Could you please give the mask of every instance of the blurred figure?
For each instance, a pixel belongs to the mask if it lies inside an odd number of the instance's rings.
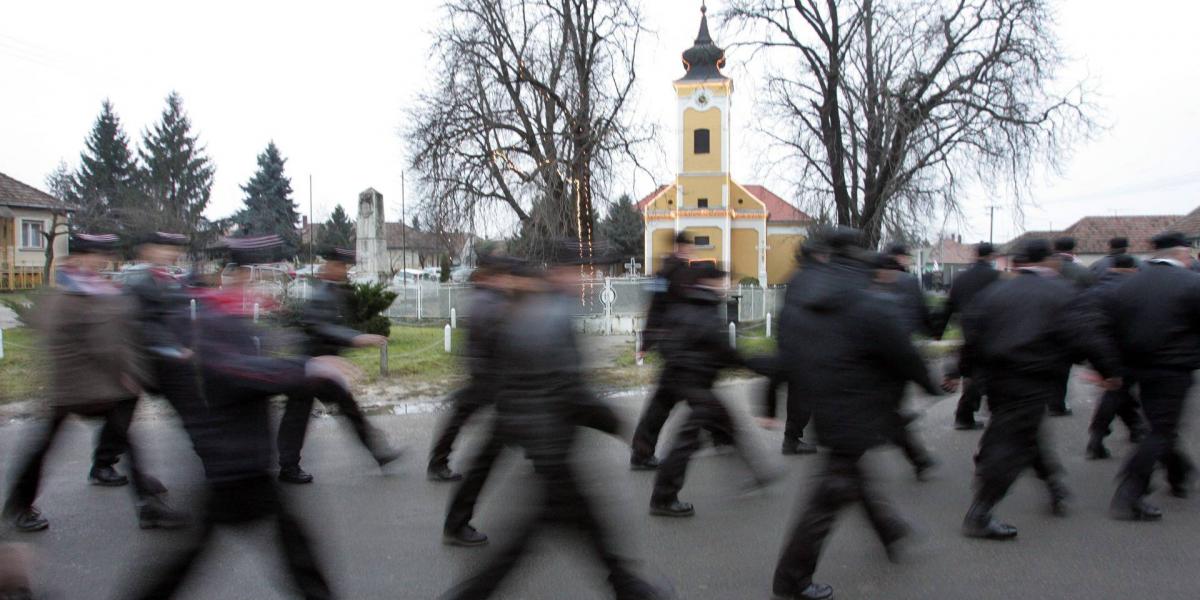
[[[1193,372],[1200,367],[1200,276],[1187,270],[1192,257],[1188,240],[1176,231],[1154,237],[1155,256],[1116,288],[1106,303],[1105,313],[1110,321],[1127,373],[1135,380],[1150,429],[1121,469],[1119,485],[1110,506],[1113,518],[1135,520],[1156,520],[1162,518],[1161,510],[1145,501],[1153,474],[1158,464],[1164,466],[1171,494],[1177,497],[1187,497],[1196,468],[1179,443],[1179,430],[1186,400],[1193,385]]]
[[[296,389],[290,394],[278,430],[279,480],[286,483],[305,484],[313,482],[313,476],[300,467],[300,457],[315,398],[335,407],[351,424],[358,438],[381,468],[400,456],[401,451],[389,445],[384,434],[370,425],[350,390],[348,383],[335,375],[331,377],[313,377],[310,386]],[[347,317],[348,265],[355,263],[355,254],[349,250],[334,248],[322,254],[325,261],[319,273],[319,279],[312,287],[311,295],[300,311],[300,325],[304,338],[302,354],[310,357],[337,356],[343,348],[378,346],[388,343],[385,336],[362,333],[349,327]]]
[[[952,318],[956,315],[964,315],[975,298],[985,289],[999,279],[1000,274],[991,263],[995,250],[991,243],[981,243],[976,246],[976,261],[971,267],[955,276],[943,310],[938,319],[933,336],[938,339],[942,338]],[[984,384],[979,373],[960,373],[967,379],[957,404],[954,426],[955,430],[973,430],[983,428],[975,419],[975,414],[980,410],[982,398],[984,394]]]
[[[446,600],[473,600],[491,597],[527,550],[531,540],[548,524],[570,527],[583,535],[609,571],[608,580],[620,600],[653,599],[668,597],[634,574],[629,560],[618,555],[612,535],[598,517],[593,501],[583,493],[570,456],[579,427],[587,427],[611,434],[617,433],[618,421],[614,413],[590,394],[583,377],[583,364],[571,322],[571,293],[577,293],[580,279],[580,250],[578,242],[561,244],[557,264],[550,267],[545,279],[516,296],[510,318],[501,331],[503,352],[498,357],[505,381],[496,394],[498,438],[503,445],[519,448],[533,464],[534,476],[542,494],[542,505],[532,521],[519,528],[520,534],[474,575],[442,596]],[[562,597],[571,597],[571,591],[563,590]]]
[[[886,253],[894,262],[892,269],[897,273],[888,277],[893,279],[887,286],[891,295],[896,299],[898,309],[897,313],[903,321],[906,329],[913,335],[932,337],[934,332],[934,323],[919,278],[909,271],[913,263],[912,256],[905,244],[896,243],[889,246]]]
[[[1062,392],[1059,383],[1077,357],[1086,357],[1105,379],[1108,390],[1120,387],[1116,350],[1095,325],[1096,319],[1086,303],[1076,302],[1072,285],[1058,274],[1058,263],[1045,240],[1029,240],[1013,258],[1017,268],[1017,276],[992,285],[977,298],[964,321],[963,373],[981,372],[987,383],[992,416],[982,437],[976,460],[977,485],[974,500],[963,522],[963,533],[969,537],[1009,540],[1017,535],[1017,529],[996,519],[991,512],[1025,468],[1031,466],[1048,487],[1053,514],[1065,515],[1068,492],[1062,481],[1062,469],[1053,456],[1042,425],[1048,402]]]
[[[895,386],[891,391],[895,406],[893,443],[900,448],[914,469],[915,477],[922,482],[936,463],[918,436],[913,424],[919,416],[904,407],[907,381],[897,381]],[[872,293],[894,309],[895,317],[911,338],[918,332],[908,328],[917,326],[917,320],[910,318],[905,320],[900,313],[908,308],[905,304],[908,286],[904,277],[907,273],[895,257],[891,255],[878,256],[874,278]]]
[[[510,272],[516,261],[486,253],[479,257],[478,268],[471,274],[473,284],[469,314],[470,318],[466,344],[468,384],[452,396],[452,412],[444,421],[432,447],[427,468],[427,476],[429,480],[450,482],[462,480],[462,475],[450,470],[449,459],[455,440],[465,423],[479,410],[493,403],[495,390],[502,373],[497,369],[498,347],[498,335],[511,303]]]
[[[718,432],[722,438],[733,440],[735,450],[751,471],[755,486],[764,486],[775,478],[758,460],[750,456],[751,448],[736,436],[735,425],[727,407],[711,390],[717,376],[722,369],[743,366],[747,364],[729,343],[719,307],[727,273],[708,263],[691,268],[681,282],[681,299],[665,317],[659,345],[664,359],[662,385],[671,387],[673,396],[687,402],[690,411],[686,421],[678,431],[670,453],[659,467],[650,504],[650,514],[674,517],[693,516],[693,504],[679,501],[678,495],[683,486],[689,461],[700,445],[700,433],[703,428]]]
[[[267,261],[281,244],[277,236],[227,240],[233,264],[238,265],[222,290],[206,297],[199,315],[197,351],[208,409],[198,429],[203,442],[198,445],[208,485],[204,520],[183,549],[173,553],[158,549],[157,554],[167,553],[165,562],[149,567],[142,561],[136,567],[140,574],[129,579],[142,584],[116,597],[125,598],[163,599],[172,597],[183,584],[198,558],[208,547],[218,526],[237,526],[266,521],[274,524],[285,563],[298,594],[310,600],[334,597],[313,553],[307,534],[292,513],[271,478],[272,443],[269,419],[269,399],[278,394],[310,394],[305,388],[315,384],[306,372],[348,372],[349,367],[337,357],[326,356],[308,360],[277,357],[267,348],[260,348],[267,332],[257,326],[246,299],[250,270],[244,266]]]
[[[176,528],[185,524],[185,517],[169,508],[158,495],[160,490],[146,481],[137,449],[125,439],[146,374],[140,358],[134,329],[135,307],[133,301],[100,274],[113,259],[117,238],[113,235],[75,234],[70,240],[70,252],[59,276],[59,287],[46,298],[39,325],[43,334],[50,374],[49,417],[43,428],[36,428],[26,445],[27,453],[15,465],[13,483],[3,509],[4,516],[16,530],[28,532],[46,529],[50,524],[33,505],[39,491],[43,462],[66,418],[71,415],[106,419],[113,435],[121,439],[110,442],[128,452],[139,524],[143,528]]]
[[[32,587],[29,577],[31,566],[30,551],[27,545],[7,542],[3,534],[0,534],[0,600],[33,600]]]
[[[1054,239],[1054,258],[1057,262],[1057,268],[1063,279],[1072,284],[1074,292],[1074,301],[1079,301],[1080,294],[1095,282],[1091,272],[1076,261],[1073,253],[1077,242],[1073,237],[1065,236]],[[1074,413],[1067,402],[1070,378],[1070,369],[1062,373],[1057,383],[1058,389],[1050,400],[1048,414],[1052,417],[1062,417],[1069,416]]]
[[[1133,260],[1135,270],[1140,266],[1137,258],[1132,255],[1127,254],[1129,243],[1128,238],[1124,237],[1113,237],[1108,242],[1109,253],[1092,264],[1089,268],[1091,272],[1093,279],[1097,281],[1102,280],[1104,277],[1114,265],[1114,261],[1121,256],[1127,256]]]
[[[662,266],[657,272],[656,291],[652,296],[641,338],[641,346],[638,350],[639,359],[658,346],[664,335],[669,333],[666,322],[673,309],[683,301],[681,283],[689,274],[694,246],[691,236],[685,232],[679,232],[676,237],[673,254],[664,258]],[[662,429],[674,407],[681,399],[675,394],[676,390],[664,380],[666,373],[665,369],[659,373],[659,381],[654,394],[649,400],[636,426],[632,443],[631,468],[636,471],[653,470],[658,468],[660,462],[656,454],[658,439]],[[718,431],[710,431],[714,445],[728,445],[733,442]]]
[[[782,358],[793,370],[790,376],[791,385],[803,385],[811,401],[818,442],[828,450],[808,499],[785,542],[775,570],[772,588],[776,600],[813,600],[833,597],[832,587],[813,581],[822,547],[842,507],[861,501],[869,520],[890,558],[895,558],[910,528],[871,484],[871,478],[860,463],[865,452],[890,440],[894,434],[895,412],[894,389],[911,380],[931,393],[938,393],[906,330],[900,324],[893,310],[875,300],[867,291],[872,271],[864,251],[861,232],[842,228],[830,233],[831,263],[797,295],[798,309],[788,321],[789,335],[806,342],[787,346]]]
[[[1111,432],[1111,424],[1118,415],[1128,428],[1131,441],[1136,444],[1145,436],[1147,426],[1142,416],[1140,402],[1133,394],[1134,378],[1126,372],[1121,389],[1104,391],[1096,406],[1089,430],[1090,435],[1086,451],[1087,459],[1094,460],[1110,458],[1111,454],[1104,444],[1104,440]],[[1096,311],[1102,311],[1109,302],[1119,285],[1137,271],[1135,257],[1125,254],[1117,254],[1107,261],[1111,266],[1100,277],[1097,283],[1086,292],[1086,300]],[[1110,337],[1114,335],[1106,319],[1099,319],[1100,326],[1105,329],[1104,333]]]

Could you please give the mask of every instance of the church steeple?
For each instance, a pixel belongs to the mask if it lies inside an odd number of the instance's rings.
[[[702,15],[699,32],[693,46],[684,52],[682,56],[683,64],[687,74],[679,82],[690,82],[729,79],[720,72],[725,63],[724,50],[716,45],[710,34],[707,19],[707,8],[706,3],[702,2],[701,11]]]

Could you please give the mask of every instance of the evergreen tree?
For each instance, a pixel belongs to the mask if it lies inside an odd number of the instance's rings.
[[[112,231],[117,228],[123,211],[134,210],[140,196],[137,189],[137,165],[126,134],[111,102],[106,99],[85,142],[85,149],[80,156],[80,165],[72,180],[70,193],[59,197],[64,200],[78,205],[79,209],[73,218],[80,229],[91,231]]]
[[[249,235],[277,234],[283,241],[283,256],[290,258],[299,254],[301,240],[297,227],[300,219],[291,197],[292,190],[289,179],[284,172],[285,160],[281,155],[273,140],[257,158],[258,169],[251,179],[243,186],[245,208],[238,212],[233,218],[240,232]]]
[[[615,204],[611,206],[606,217],[600,222],[600,231],[602,236],[621,257],[626,260],[630,258],[642,258],[644,251],[644,223],[641,215],[631,199],[627,194],[623,194]]]
[[[354,222],[349,219],[348,215],[339,203],[335,208],[328,220],[323,225],[319,239],[318,249],[322,251],[331,248],[340,248],[353,249],[356,239]]]
[[[210,228],[202,214],[210,200],[215,168],[193,131],[190,120],[183,108],[182,99],[175,91],[167,97],[167,105],[158,124],[144,132],[140,154],[142,165],[140,176],[143,191],[147,196],[147,210],[139,211],[138,228],[154,228],[199,235]],[[203,236],[196,235],[192,238],[194,247]]]

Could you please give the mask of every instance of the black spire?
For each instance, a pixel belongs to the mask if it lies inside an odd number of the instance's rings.
[[[710,34],[707,21],[707,10],[706,3],[702,2],[701,11],[702,15],[699,32],[693,46],[684,52],[682,56],[684,68],[688,71],[680,81],[692,81],[719,80],[728,79],[719,71],[725,64],[724,50],[716,45]]]

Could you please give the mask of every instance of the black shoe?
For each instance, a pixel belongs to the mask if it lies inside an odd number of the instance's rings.
[[[401,447],[387,447],[381,451],[375,452],[374,457],[379,467],[382,468],[400,458],[404,453],[404,449]]]
[[[973,420],[969,422],[964,422],[956,421],[954,424],[954,429],[962,431],[976,430],[983,429],[983,424]]]
[[[801,439],[799,440],[784,440],[782,447],[782,454],[786,456],[810,454],[818,453],[817,447]]]
[[[33,532],[45,530],[49,527],[49,523],[34,506],[11,515],[6,515],[6,519],[16,531],[23,532]]]
[[[1157,521],[1162,519],[1163,514],[1161,509],[1147,503],[1144,500],[1140,499],[1127,506],[1121,506],[1114,504],[1110,509],[1110,513],[1111,517],[1117,520],[1138,521]]]
[[[307,484],[312,483],[314,479],[312,475],[303,470],[299,465],[281,466],[278,476],[278,480],[285,483],[298,484]]]
[[[937,466],[937,461],[936,461],[930,457],[925,457],[924,459],[916,461],[914,465],[914,472],[916,480],[923,483],[929,479],[929,472]]]
[[[171,509],[167,504],[157,497],[149,497],[142,502],[138,509],[138,521],[140,529],[178,529],[188,525],[188,517],[184,512]]]
[[[141,474],[143,488],[142,493],[147,495],[160,496],[165,496],[168,492],[168,491],[164,484],[154,476]]]
[[[1086,449],[1086,458],[1089,460],[1101,460],[1111,458],[1111,452],[1105,447],[1101,438],[1093,437],[1089,442]]]
[[[689,517],[695,514],[693,505],[689,503],[674,500],[668,503],[651,503],[650,510],[650,515],[674,517]]]
[[[1069,416],[1073,414],[1073,411],[1070,407],[1066,407],[1061,409],[1053,408],[1048,410],[1048,415],[1052,417],[1064,417]]]
[[[443,466],[431,468],[427,470],[427,477],[429,481],[444,482],[455,482],[463,480],[463,475],[452,471],[448,466],[444,465]]]
[[[804,590],[797,594],[783,595],[773,594],[773,600],[828,600],[833,598],[833,590],[831,586],[814,582],[808,585]]]
[[[632,471],[644,471],[657,470],[661,463],[658,458],[652,455],[648,457],[631,457],[630,464]]]
[[[1017,529],[1010,525],[999,521],[992,516],[989,505],[985,505],[977,502],[971,506],[963,522],[962,531],[965,536],[975,538],[995,540],[1008,540],[1017,537]]]
[[[88,480],[90,484],[99,486],[110,487],[119,487],[127,485],[129,481],[127,477],[119,473],[110,465],[108,466],[93,466],[89,473]]]
[[[466,547],[473,547],[485,545],[490,541],[486,535],[478,531],[470,525],[466,525],[454,532],[445,531],[443,534],[443,543],[447,545]]]
[[[5,591],[0,591],[0,600],[33,600],[34,598],[30,589],[26,587],[18,587]]]

